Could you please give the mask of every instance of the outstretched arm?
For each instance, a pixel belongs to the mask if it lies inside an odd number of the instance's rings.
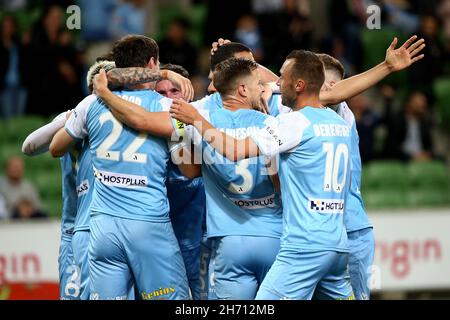
[[[178,85],[181,89],[183,96],[189,101],[193,100],[194,92],[192,84],[190,80],[170,70],[157,70],[146,68],[137,68],[116,68],[108,71],[107,76],[110,87],[115,88],[131,86],[144,83],[156,81],[162,79],[166,79]]]
[[[168,112],[149,112],[140,106],[125,100],[114,94],[108,89],[106,74],[104,70],[101,70],[99,74],[95,76],[93,81],[95,93],[107,104],[115,117],[121,122],[138,131],[142,131],[162,137],[171,138],[174,128],[172,121]]]
[[[395,38],[386,52],[386,58],[382,63],[365,72],[339,82],[332,87],[330,91],[322,91],[320,94],[320,99],[322,104],[327,105],[337,104],[347,99],[359,94],[373,86],[390,74],[405,69],[414,63],[422,59],[425,55],[419,54],[425,47],[425,43],[424,38],[414,42],[417,38],[417,36],[413,36],[403,44],[400,48],[395,49],[399,39]]]

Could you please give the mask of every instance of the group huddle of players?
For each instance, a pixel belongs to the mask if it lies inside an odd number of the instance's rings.
[[[59,261],[60,299],[238,299],[370,299],[369,281],[374,251],[373,228],[367,217],[360,191],[361,165],[355,119],[345,100],[371,87],[391,73],[405,69],[423,57],[424,40],[412,37],[399,48],[395,39],[387,50],[385,60],[367,72],[344,80],[344,69],[341,63],[329,55],[295,49],[288,55],[278,76],[254,61],[251,50],[242,44],[221,40],[212,45],[209,95],[192,103],[193,91],[188,72],[181,66],[167,64],[160,68],[158,45],[152,38],[132,34],[117,41],[112,50],[91,67],[87,79],[91,93],[75,107],[29,135],[21,148],[25,154],[34,155],[46,152],[61,158],[63,207]]]

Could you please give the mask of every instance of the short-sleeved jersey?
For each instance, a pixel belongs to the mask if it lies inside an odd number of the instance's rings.
[[[346,204],[346,210],[344,216],[344,220],[347,232],[357,231],[368,227],[372,227],[372,224],[370,223],[366,213],[364,204],[360,190],[361,184],[362,167],[359,146],[359,136],[357,131],[355,119],[354,115],[346,103],[344,102],[337,106],[336,113],[342,117],[350,128],[351,142],[351,184]]]
[[[89,230],[90,212],[90,206],[92,199],[92,195],[94,187],[94,177],[93,166],[89,147],[89,143],[87,139],[85,139],[77,143],[77,153],[78,153],[76,165],[77,174],[76,177],[77,209],[77,213],[74,230],[77,231]]]
[[[207,237],[228,236],[232,235],[249,236],[260,236],[280,238],[282,229],[282,210],[279,196],[275,191],[270,177],[267,171],[267,162],[265,157],[261,157],[234,162],[230,161],[218,153],[208,144],[201,140],[200,134],[191,128],[187,132],[193,134],[193,142],[202,153],[202,175],[204,179],[207,211]],[[253,110],[241,109],[233,112],[223,108],[213,111],[202,110],[201,114],[217,128],[236,138],[245,138],[253,131],[263,127],[267,115]]]
[[[283,234],[281,240],[282,247],[311,251],[330,250],[341,252],[348,252],[346,231],[344,225],[343,216],[346,199],[350,183],[350,131],[345,121],[330,109],[306,107],[298,111],[269,118],[265,121],[266,127],[252,133],[251,137],[265,156],[273,156],[280,154],[280,176],[283,210]]]
[[[89,96],[74,111],[66,124],[66,130],[72,137],[80,139],[89,138],[90,151],[94,168],[95,186],[91,204],[91,215],[100,214],[106,214],[123,218],[156,222],[169,222],[168,205],[165,184],[167,172],[167,163],[169,156],[167,142],[162,139],[138,132],[120,123],[113,115],[102,101],[93,96]],[[165,98],[157,93],[149,90],[137,90],[135,91],[120,91],[114,92],[120,97],[141,106],[150,112],[155,112],[167,110],[171,103],[170,99]]]

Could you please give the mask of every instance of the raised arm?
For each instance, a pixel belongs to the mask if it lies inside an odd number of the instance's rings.
[[[168,112],[149,112],[140,106],[122,99],[111,92],[108,88],[106,74],[104,70],[101,70],[99,74],[95,76],[93,81],[95,93],[108,105],[112,113],[119,121],[136,130],[147,132],[151,134],[163,137],[170,138],[174,130],[174,127],[172,121]]]
[[[108,71],[107,76],[109,86],[113,89],[123,87],[127,87],[139,84],[156,81],[162,79],[166,79],[178,85],[181,89],[183,96],[187,98],[189,102],[193,99],[194,91],[192,84],[190,80],[170,70],[157,70],[146,68],[134,67],[136,68],[116,68]]]
[[[357,95],[375,85],[391,73],[403,70],[424,57],[424,54],[418,55],[425,47],[425,43],[424,38],[414,42],[417,38],[417,36],[413,36],[403,44],[400,48],[395,49],[399,40],[395,38],[389,47],[386,52],[386,57],[384,61],[371,69],[365,72],[339,82],[332,87],[330,91],[324,91],[320,92],[320,99],[322,104],[326,105],[337,104],[354,96]]]
[[[181,100],[174,100],[170,110],[172,116],[182,122],[193,125],[202,136],[203,140],[210,144],[217,152],[232,161],[238,161],[247,158],[259,156],[259,149],[255,142],[250,138],[240,139],[236,139],[218,130],[214,127],[191,105]]]

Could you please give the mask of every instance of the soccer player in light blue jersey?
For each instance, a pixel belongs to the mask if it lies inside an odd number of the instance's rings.
[[[72,243],[77,211],[76,176],[76,156],[73,152],[69,152],[61,157],[62,187],[62,192],[63,202],[61,220],[61,238],[58,261],[59,267],[59,277],[60,299],[65,300],[75,300],[79,299],[80,293],[80,271],[75,262],[72,247]],[[48,151],[48,147],[53,136],[64,124],[68,115],[65,111],[57,117],[50,123],[36,130],[27,136],[22,146],[22,152],[27,155],[34,156]]]
[[[62,236],[60,252],[60,290],[62,299],[76,299],[87,300],[89,296],[89,273],[87,248],[89,243],[89,222],[90,214],[89,209],[93,187],[93,175],[92,164],[87,139],[76,143],[70,150],[60,157],[61,161],[63,184],[62,196],[63,200],[63,212],[61,220],[62,228]],[[65,120],[71,112],[65,112],[59,116],[52,122],[38,129],[29,135],[24,142],[22,148],[23,152],[28,155],[36,155],[47,151],[53,137],[60,128],[64,127]],[[101,60],[89,69],[87,80],[88,87],[92,91],[92,78],[100,69],[109,70],[115,67],[114,62]]]
[[[207,143],[201,143],[201,137],[192,130],[187,130],[183,142],[192,140],[203,157],[201,164],[182,164],[183,172],[189,176],[203,175],[207,201],[207,228],[208,238],[214,239],[214,283],[216,298],[221,299],[246,300],[255,298],[257,290],[274,261],[279,249],[279,240],[282,229],[282,211],[279,196],[275,189],[267,168],[267,159],[263,157],[245,160],[235,163],[230,161],[214,151]],[[222,97],[223,108],[211,111],[202,110],[202,114],[218,128],[230,135],[241,138],[246,137],[263,127],[267,116],[259,111],[261,98],[264,91],[257,68],[257,64],[251,60],[231,58],[217,65],[214,72],[214,84]]]
[[[346,200],[346,205],[344,217],[344,221],[346,228],[350,253],[349,254],[349,272],[354,293],[357,300],[366,300],[370,298],[370,292],[369,283],[375,247],[373,231],[373,227],[368,218],[365,209],[360,189],[362,168],[359,146],[359,138],[354,115],[346,103],[344,102],[336,106],[332,107],[346,122],[350,129],[351,139],[351,182],[350,191]],[[336,59],[326,54],[317,54],[324,65],[325,71],[325,80],[322,90],[327,90],[343,79],[345,74],[343,65]]]
[[[314,53],[302,51],[294,51],[288,57],[282,68],[279,82],[283,104],[292,108],[293,112],[277,117],[268,117],[264,122],[264,128],[254,131],[246,139],[236,139],[217,130],[194,109],[178,101],[171,106],[171,112],[174,117],[186,123],[193,124],[212,147],[231,160],[235,161],[263,154],[267,156],[275,156],[279,154],[281,190],[283,205],[283,229],[280,252],[260,287],[256,299],[310,299],[314,297],[322,299],[352,299],[353,295],[347,271],[348,255],[347,239],[343,219],[345,201],[350,182],[349,150],[350,146],[350,132],[344,120],[333,111],[322,106],[319,100],[319,92],[324,80],[323,65]]]
[[[55,136],[49,149],[54,153],[64,152],[76,138],[81,139],[88,138],[95,176],[94,191],[91,206],[91,235],[89,247],[89,259],[91,279],[91,299],[126,299],[132,284],[136,287],[140,299],[189,299],[186,273],[180,250],[171,225],[165,185],[164,184],[167,172],[168,148],[165,140],[134,131],[117,121],[104,103],[94,96],[90,96],[81,102],[67,122],[64,130],[60,130]],[[145,66],[158,69],[158,46],[152,39],[142,36],[128,36],[118,41],[113,48],[113,57],[117,67]],[[151,112],[162,111],[167,99],[156,93],[148,90],[148,86],[144,85],[131,89],[116,92],[123,98],[134,102]]]
[[[201,300],[202,285],[200,278],[200,254],[203,232],[202,228],[204,220],[206,218],[205,195],[202,177],[197,177],[193,179],[189,179],[182,175],[177,165],[169,160],[168,176],[166,182],[167,192],[170,208],[170,216],[176,237],[177,237],[183,257],[192,296],[194,300]],[[177,85],[166,79],[158,80],[155,86],[155,91],[168,98],[184,99],[182,92]],[[171,64],[167,64],[161,67],[161,70],[170,70],[178,73],[187,79],[190,73],[181,66]]]

